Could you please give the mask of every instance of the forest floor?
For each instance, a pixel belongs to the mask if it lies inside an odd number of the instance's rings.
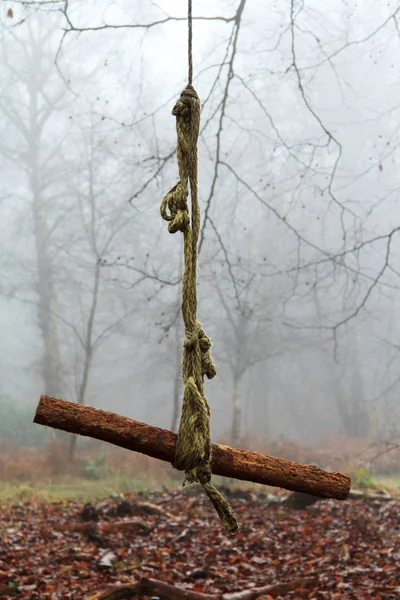
[[[0,518],[0,597],[36,600],[121,600],[135,597],[135,582],[149,583],[147,577],[175,587],[149,589],[147,597],[195,600],[214,598],[222,600],[231,592],[241,592],[240,600],[283,598],[395,599],[400,597],[400,500],[353,499],[344,502],[320,501],[304,510],[292,510],[279,503],[271,504],[268,494],[244,489],[228,490],[230,501],[241,524],[240,533],[228,538],[223,535],[218,520],[202,490],[195,486],[191,488],[109,496],[88,505],[76,500],[49,502],[35,498],[3,503]],[[255,588],[278,585],[260,595]],[[196,596],[200,591],[210,595],[206,597]],[[184,597],[179,588],[186,588]]]

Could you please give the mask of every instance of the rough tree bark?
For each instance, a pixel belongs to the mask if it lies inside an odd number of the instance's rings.
[[[94,438],[168,462],[173,462],[175,454],[176,437],[174,433],[155,427],[150,426],[113,413],[41,395],[34,420],[36,423]],[[247,450],[241,450],[219,445],[212,444],[213,472],[218,475],[274,486],[327,498],[346,499],[350,491],[351,479],[347,474],[330,473],[313,466],[300,464]]]

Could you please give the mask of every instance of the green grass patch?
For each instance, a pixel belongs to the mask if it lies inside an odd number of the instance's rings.
[[[71,500],[86,502],[105,498],[111,495],[160,490],[163,486],[169,489],[178,489],[182,487],[183,473],[181,478],[175,478],[151,479],[147,477],[139,477],[131,478],[123,476],[106,476],[100,479],[88,479],[81,477],[64,476],[38,482],[32,481],[19,482],[7,481],[0,482],[0,503],[31,502],[53,502]],[[243,488],[252,490],[256,492],[273,493],[275,489],[262,485],[238,481],[223,477],[214,476],[213,480],[217,486],[225,486],[234,489]]]
[[[374,477],[374,479],[378,487],[382,486],[382,487],[386,488],[392,492],[397,492],[398,496],[400,493],[400,473],[399,475],[385,476],[380,476],[378,475]]]
[[[0,481],[0,503],[31,502],[54,502],[72,500],[87,502],[108,497],[111,495],[161,490],[163,486],[169,489],[181,489],[183,478],[183,473],[181,477],[154,479],[138,476],[134,478],[123,476],[108,475],[100,479],[87,479],[83,477],[69,476],[62,476],[38,482],[32,481]],[[214,475],[213,480],[217,486],[224,486],[234,489],[249,489],[257,493],[261,492],[273,494],[277,492],[277,488],[247,482],[243,482]],[[388,490],[392,495],[400,496],[400,475],[393,476],[373,476],[373,485],[378,488],[382,487]],[[358,488],[353,479],[353,488]]]
[[[121,494],[146,490],[159,490],[163,484],[170,488],[177,486],[175,481],[161,482],[138,478],[133,479],[122,477],[108,477],[100,480],[90,480],[77,478],[73,479],[69,478],[65,480],[52,480],[40,482],[0,482],[0,502],[21,502],[31,501],[52,502],[70,500],[76,500],[84,502],[109,496],[113,494]]]

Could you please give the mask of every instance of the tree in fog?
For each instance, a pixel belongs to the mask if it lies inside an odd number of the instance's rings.
[[[267,362],[276,357],[284,351],[278,325],[279,304],[283,302],[282,287],[277,280],[272,284],[269,278],[261,277],[267,266],[267,256],[273,253],[277,259],[280,252],[279,238],[261,218],[260,224],[250,232],[246,229],[240,233],[235,226],[225,237],[225,241],[221,240],[220,229],[210,220],[212,231],[218,243],[213,257],[205,269],[204,282],[207,313],[214,326],[216,339],[214,350],[217,362],[227,366],[231,381],[231,408],[232,412],[230,435],[232,444],[237,446],[243,434],[243,420],[244,398],[249,392],[251,380],[255,372],[254,367],[261,363],[267,368]],[[263,390],[260,390],[259,403],[268,402]],[[242,214],[243,208],[238,207],[236,215]]]
[[[137,303],[132,300],[132,285],[128,293],[120,285],[112,266],[118,255],[134,248],[135,224],[136,214],[125,200],[130,188],[130,178],[116,144],[101,131],[101,119],[95,117],[93,112],[83,117],[72,139],[71,154],[65,158],[70,161],[70,178],[64,188],[65,202],[69,207],[63,229],[59,233],[55,249],[58,258],[57,285],[61,293],[62,299],[57,317],[65,340],[70,340],[71,348],[67,353],[69,381],[74,381],[73,394],[78,403],[84,405],[95,356],[103,345],[114,335],[124,336],[124,328],[127,320],[138,313]],[[74,434],[70,442],[70,458],[74,457],[77,438]],[[146,277],[141,277],[134,284],[139,285]]]
[[[56,73],[54,62],[54,39],[59,21],[51,19],[44,23],[32,18],[20,26],[18,32],[14,29],[3,30],[2,49],[2,83],[0,97],[0,108],[4,125],[1,150],[4,159],[11,164],[11,173],[18,178],[14,185],[17,206],[27,200],[30,204],[36,263],[34,279],[34,291],[37,298],[38,321],[43,343],[41,366],[44,383],[44,394],[60,396],[63,388],[59,333],[55,314],[58,310],[58,300],[54,282],[55,268],[51,248],[51,239],[54,233],[54,223],[52,219],[52,206],[57,196],[57,179],[60,175],[59,164],[54,158],[61,148],[64,140],[58,122],[61,109],[67,99],[67,89]],[[28,192],[27,196],[18,177],[18,169],[23,172]],[[25,270],[25,278],[30,279],[30,266]]]
[[[238,0],[228,5],[216,0],[215,4],[195,8],[195,85],[202,99],[202,118],[199,144],[202,227],[200,243],[200,320],[211,314],[211,306],[219,307],[211,325],[227,343],[222,359],[231,362],[232,389],[238,389],[245,357],[241,356],[237,341],[249,339],[262,328],[251,314],[254,290],[247,299],[240,282],[264,281],[263,298],[273,295],[275,281],[280,280],[280,299],[256,318],[273,321],[284,343],[298,342],[298,360],[273,361],[284,374],[275,391],[281,396],[295,387],[294,407],[312,405],[317,388],[326,392],[318,407],[359,436],[372,427],[366,406],[374,383],[373,398],[380,396],[385,365],[375,374],[364,366],[374,364],[379,337],[392,342],[388,315],[397,313],[399,232],[397,213],[398,93],[394,66],[398,51],[397,4],[392,0],[376,7],[348,7],[338,0],[326,12],[315,2],[289,0],[274,7]],[[87,62],[95,62],[107,82],[108,104],[101,109],[104,121],[134,139],[131,158],[135,176],[129,198],[139,210],[146,233],[139,253],[147,255],[136,269],[174,282],[178,261],[165,232],[157,230],[158,203],[175,174],[174,151],[176,140],[169,107],[185,82],[186,7],[177,2],[145,7],[123,1],[118,8],[104,0],[84,12],[76,0],[57,6],[63,19],[64,32],[57,60],[65,79],[74,78],[82,67],[71,60],[83,48],[97,47]],[[149,329],[160,321],[154,314],[177,301],[170,284],[147,280],[146,287],[147,303],[140,307],[150,355],[157,356]],[[279,231],[279,251],[269,248],[264,261],[236,262],[246,246],[235,241],[246,226],[251,237],[256,226]],[[227,251],[224,264],[218,275],[220,294],[205,275],[209,265]],[[125,82],[126,98],[114,92],[118,78]],[[38,4],[32,2],[23,9],[28,20],[34,15]],[[268,334],[260,343],[260,354],[269,357]],[[352,342],[351,323],[358,321],[357,349]],[[307,386],[299,386],[300,366],[308,372]],[[322,365],[321,348],[328,352],[325,369],[314,369],[314,364]],[[55,8],[54,2],[41,5],[42,14]],[[297,414],[307,425],[309,420],[300,409]],[[182,40],[182,46],[170,44],[171,39]],[[169,62],[158,60],[168,52]],[[129,53],[116,50],[130,46]],[[261,254],[255,246],[251,254]]]
[[[364,368],[360,360],[361,351],[360,344],[359,325],[354,321],[349,324],[349,342],[347,348],[347,355],[340,364],[342,372],[336,386],[336,398],[338,410],[342,426],[344,430],[349,436],[358,437],[362,437],[370,434],[372,425],[368,408],[366,397]]]

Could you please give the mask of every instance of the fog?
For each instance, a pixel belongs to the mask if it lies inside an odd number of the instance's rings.
[[[206,384],[214,439],[250,445],[255,438],[268,442],[283,439],[311,445],[343,434],[372,441],[394,442],[400,428],[399,391],[399,185],[399,7],[396,2],[286,1],[212,0],[194,3],[194,84],[202,103],[199,149],[199,190],[202,223],[199,258],[199,318],[211,340],[218,376]],[[70,2],[7,2],[1,11],[0,146],[1,195],[0,394],[3,406],[27,407],[31,419],[41,393],[110,410],[153,425],[176,429],[181,391],[180,362],[184,335],[180,307],[183,250],[181,234],[170,235],[158,209],[162,198],[177,179],[175,118],[170,111],[187,81],[187,29],[185,4],[176,0]],[[52,434],[36,425],[44,442]]]

